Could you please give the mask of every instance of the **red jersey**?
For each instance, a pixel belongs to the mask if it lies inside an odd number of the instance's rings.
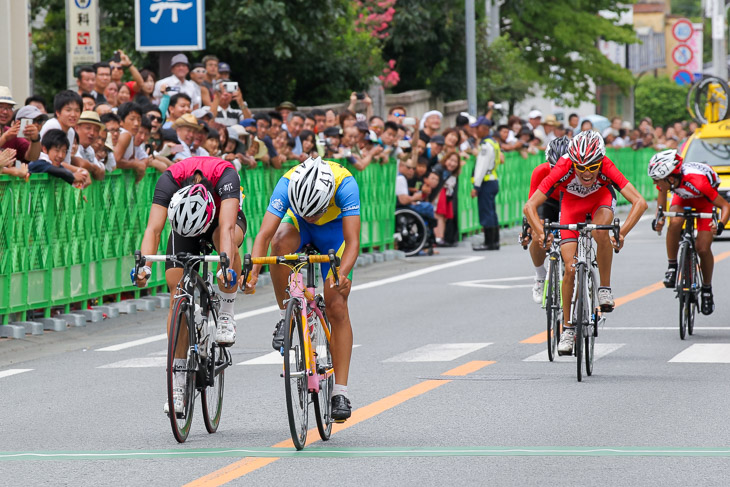
[[[550,173],[539,185],[537,189],[549,196],[557,190],[561,190],[567,193],[580,197],[585,197],[597,192],[603,187],[613,185],[621,191],[629,182],[610,159],[604,156],[601,167],[599,171],[597,179],[591,187],[585,187],[580,181],[571,161],[568,157],[564,156],[557,161],[555,166]]]
[[[551,168],[548,161],[537,166],[533,171],[531,176],[530,187],[528,198],[532,196],[538,188],[539,184],[551,173]],[[554,191],[549,197],[559,202],[559,191]]]
[[[216,207],[220,207],[221,201],[230,198],[238,198],[240,207],[242,200],[242,194],[240,184],[240,178],[233,164],[227,161],[214,157],[195,156],[184,159],[174,164],[167,169],[158,180],[153,198],[153,203],[167,207],[173,195],[181,186],[183,181],[198,171],[202,172],[203,176],[210,182],[214,189],[213,196]]]
[[[174,164],[167,169],[171,174],[174,180],[179,184],[184,180],[194,174],[197,170],[201,171],[204,177],[209,180],[214,187],[216,186],[223,173],[226,168],[232,168],[235,172],[235,167],[231,162],[215,157],[193,156],[180,161]]]
[[[683,162],[681,169],[681,181],[677,187],[671,190],[672,192],[683,199],[706,198],[710,201],[714,201],[718,195],[717,188],[720,182],[717,173],[709,166],[703,163],[689,162]]]

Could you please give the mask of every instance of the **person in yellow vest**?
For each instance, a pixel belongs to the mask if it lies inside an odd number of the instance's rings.
[[[503,162],[502,156],[499,144],[489,136],[492,121],[484,116],[480,116],[475,123],[471,125],[475,130],[479,144],[479,150],[474,171],[473,181],[472,198],[478,197],[478,206],[479,218],[484,234],[484,245],[473,245],[473,250],[477,251],[490,250],[499,250],[500,246],[499,225],[496,203],[496,197],[499,191],[497,171],[497,165]]]

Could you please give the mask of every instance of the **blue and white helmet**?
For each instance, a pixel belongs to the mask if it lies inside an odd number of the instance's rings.
[[[330,165],[319,157],[314,158],[310,157],[298,166],[291,175],[288,190],[289,201],[294,212],[303,217],[311,217],[326,211],[335,190],[335,179]]]

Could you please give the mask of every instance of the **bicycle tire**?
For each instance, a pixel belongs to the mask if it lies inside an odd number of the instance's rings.
[[[676,290],[679,303],[679,329],[680,339],[684,340],[686,336],[687,324],[686,318],[687,314],[686,306],[689,302],[688,298],[690,291],[687,274],[687,261],[688,245],[686,242],[682,242],[679,249],[676,285]]]
[[[193,328],[186,326],[192,314],[189,298],[179,296],[173,306],[170,331],[168,336],[167,373],[167,389],[169,416],[174,437],[180,443],[184,443],[188,436],[192,422],[195,393],[195,376],[194,357],[190,343],[194,343],[194,337]],[[186,377],[186,388],[184,396],[183,412],[179,415],[175,413],[173,393],[175,382],[175,352],[186,335],[188,344],[186,362],[184,369]]]
[[[206,371],[205,375],[206,379],[213,377],[213,384],[206,382],[201,389],[201,401],[204,423],[207,431],[211,434],[216,432],[220,422],[222,411],[225,377],[225,370],[221,370],[217,375],[215,372],[216,368],[224,364],[227,359],[223,349],[214,343],[209,345],[208,359],[205,361]],[[217,327],[217,316],[215,311],[211,310],[209,318]]]
[[[693,105],[695,120],[701,125],[718,122],[726,118],[730,112],[728,104],[728,97],[730,90],[726,81],[717,77],[711,76],[703,78],[692,90],[694,93],[694,103]],[[716,99],[712,94],[713,99],[718,105],[718,120],[709,120],[705,115],[705,111],[708,101],[709,91],[706,91],[711,83],[719,84],[721,92]]]
[[[547,345],[549,361],[554,361],[557,353],[557,345],[560,335],[559,311],[561,306],[560,299],[560,279],[558,273],[558,261],[549,260],[548,283],[548,288],[546,296],[546,306],[545,304],[547,319]]]
[[[331,407],[331,401],[334,384],[334,374],[319,381],[320,389],[318,392],[312,393],[317,427],[320,438],[324,441],[329,440],[332,428]],[[330,346],[324,328],[331,333],[331,327],[325,313],[324,306],[320,307],[325,319],[323,323],[317,316],[315,326],[315,336],[316,340],[314,341],[316,365],[317,374],[322,374],[333,367]]]
[[[291,436],[296,449],[300,450],[304,448],[306,442],[308,423],[308,413],[309,395],[304,346],[304,337],[299,302],[295,299],[291,299],[287,305],[285,319],[286,332],[284,339],[284,375],[288,417]]]
[[[693,335],[694,329],[695,314],[700,301],[700,292],[702,279],[698,261],[697,254],[693,253],[693,262],[692,269],[693,267],[692,282],[695,288],[692,293],[693,299],[689,318],[687,322],[687,332],[689,336]]]
[[[586,373],[589,377],[593,374],[595,340],[597,327],[597,319],[598,315],[596,303],[596,290],[592,272],[586,272],[588,295],[590,299],[591,308],[592,312],[589,316],[589,323],[585,324],[584,350]]]
[[[574,318],[573,319],[573,325],[575,328],[575,343],[574,343],[577,366],[577,378],[578,382],[582,382],[583,352],[583,331],[584,317],[585,295],[585,290],[583,284],[585,277],[585,270],[581,264],[578,264],[575,280],[575,285],[578,290],[576,298]]]

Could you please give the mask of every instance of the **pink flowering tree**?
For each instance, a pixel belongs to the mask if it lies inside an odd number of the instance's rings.
[[[378,39],[383,45],[390,35],[390,28],[394,15],[396,11],[394,7],[397,0],[353,0],[356,7],[360,12],[355,23],[356,30],[369,32],[371,36]],[[391,88],[396,86],[400,80],[400,76],[395,69],[396,62],[393,58],[385,61],[381,73],[378,77],[384,88]]]

